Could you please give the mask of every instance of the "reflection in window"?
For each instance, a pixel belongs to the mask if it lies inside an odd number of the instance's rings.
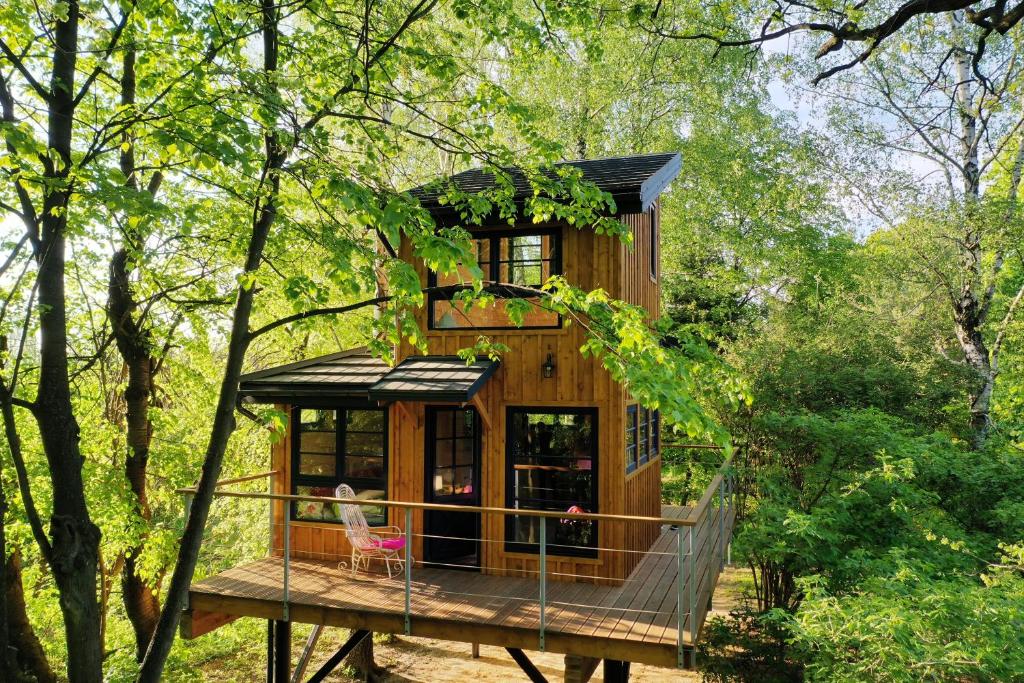
[[[386,422],[384,410],[378,409],[343,408],[338,410],[301,408],[293,411],[293,418],[298,426],[294,448],[293,492],[297,495],[324,497],[334,497],[337,484],[347,483],[355,490],[357,497],[372,500],[386,499]],[[341,522],[340,513],[336,505],[309,501],[296,504],[294,514],[298,520]],[[386,510],[382,507],[364,507],[363,512],[371,526],[386,524]]]
[[[637,438],[637,405],[631,405],[627,407],[625,427],[626,445],[626,471],[631,472],[638,468]]]
[[[530,233],[524,231],[509,235],[477,236],[475,240],[476,257],[486,282],[505,283],[525,287],[538,288],[554,275],[560,274],[560,233],[553,231]],[[540,297],[524,297],[522,292],[489,284],[486,289],[500,299],[493,304],[485,307],[474,306],[469,310],[449,292],[432,294],[430,300],[430,328],[437,329],[476,328],[481,329],[515,327],[508,316],[501,298],[523,298],[533,303],[521,326],[527,328],[557,327],[561,324],[558,314],[544,308]],[[430,274],[429,285],[464,285],[473,281],[468,268],[460,267],[457,273],[444,276]]]
[[[596,443],[596,410],[559,410],[518,408],[509,410],[508,433],[508,464],[511,483],[509,508],[574,512],[597,512]],[[596,522],[551,518],[547,520],[547,540],[552,552],[562,554],[593,554],[597,541]],[[507,539],[514,549],[536,551],[541,517],[514,517],[508,521]]]
[[[473,488],[476,463],[475,437],[476,425],[476,412],[471,409],[439,409],[432,410],[434,447],[433,473],[430,480],[433,491],[433,500],[457,497],[465,499],[477,499],[479,493]]]

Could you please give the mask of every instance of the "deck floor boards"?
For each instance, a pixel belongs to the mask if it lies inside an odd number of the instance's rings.
[[[556,650],[579,654],[616,646],[636,657],[632,660],[664,665],[676,659],[676,543],[680,530],[664,527],[656,542],[621,586],[549,580],[547,590],[546,631]],[[528,647],[537,636],[540,620],[538,579],[417,566],[413,569],[411,608],[414,634],[447,634],[448,639],[484,643],[486,629],[507,631]],[[328,613],[345,614],[348,621],[361,620],[379,630],[391,628],[400,633],[404,622],[404,574],[388,578],[385,573],[361,572],[355,574],[333,562],[308,559],[290,560],[289,603],[292,619],[328,623]],[[268,557],[221,572],[192,585],[190,592],[191,609],[266,618],[283,605],[283,560],[279,557]],[[688,508],[665,507],[665,516],[686,516]],[[687,624],[685,645],[692,648]]]

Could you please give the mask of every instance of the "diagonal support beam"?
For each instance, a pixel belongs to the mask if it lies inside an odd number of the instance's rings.
[[[521,649],[513,648],[505,648],[519,666],[527,675],[533,683],[548,683],[546,678],[535,666]]]
[[[312,630],[302,651],[291,678],[291,683],[300,683],[309,664],[313,652],[322,632],[325,627],[318,624]]]
[[[351,636],[339,649],[335,654],[330,657],[318,671],[312,675],[307,683],[319,683],[325,679],[345,658],[365,638],[371,633],[367,630],[357,630],[352,632]]]

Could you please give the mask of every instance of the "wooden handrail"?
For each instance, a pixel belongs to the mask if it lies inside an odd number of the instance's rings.
[[[215,483],[215,487],[219,487],[227,485],[241,483],[269,477],[279,475],[279,470],[272,470],[270,471],[228,479],[219,480]],[[192,488],[192,492],[196,491]]]
[[[705,515],[710,505],[722,482],[725,471],[731,465],[732,459],[731,453],[720,466],[715,476],[711,481],[697,505],[691,511],[686,520],[685,526],[697,526]]]
[[[411,502],[383,500],[347,499],[330,497],[234,491],[216,491],[215,496],[271,500],[289,502],[310,502],[351,504],[366,507],[392,507],[403,509],[457,512],[472,512],[550,518],[603,521],[620,521],[693,526],[688,518],[678,518],[626,516],[592,513],[574,513],[546,510],[516,509],[511,508]],[[195,494],[196,488],[185,488],[176,490],[180,494]]]
[[[602,521],[611,521],[664,524],[693,527],[698,525],[705,514],[719,488],[725,470],[731,463],[731,456],[725,460],[697,505],[686,518],[678,518],[614,515],[598,513],[574,513],[546,510],[518,509],[498,507],[377,500],[348,499],[332,497],[234,491],[215,491],[216,496],[282,501],[287,502],[309,502],[351,504],[366,507],[393,507],[401,509],[459,512],[470,512],[544,518]],[[276,474],[277,471],[218,481],[217,486],[251,480]],[[197,490],[194,486],[176,490],[180,494],[195,494]]]

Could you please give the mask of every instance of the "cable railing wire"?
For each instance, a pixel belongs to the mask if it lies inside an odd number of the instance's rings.
[[[508,604],[537,605],[536,617],[513,612],[509,618],[521,627],[524,618],[539,620],[538,649],[545,650],[545,633],[552,623],[590,621],[619,630],[621,619],[648,619],[651,627],[665,628],[675,618],[677,665],[693,664],[698,625],[705,614],[698,612],[700,602],[710,596],[717,573],[724,567],[728,551],[726,524],[731,525],[735,515],[735,480],[727,459],[695,505],[687,510],[684,517],[649,517],[474,506],[443,505],[380,500],[353,500],[329,497],[288,495],[273,492],[277,471],[237,477],[219,482],[214,496],[268,501],[270,519],[267,550],[281,561],[282,616],[287,620],[291,601],[292,563],[306,561],[332,565],[355,576],[365,572],[353,555],[344,553],[338,541],[344,534],[339,528],[331,547],[321,538],[322,550],[293,547],[297,533],[309,528],[309,520],[293,520],[293,504],[303,502],[397,509],[405,518],[400,530],[406,539],[401,556],[393,554],[388,564],[389,583],[375,582],[381,589],[402,588],[406,634],[412,634],[414,585],[417,610],[440,595],[457,595],[460,599],[454,606],[481,601],[505,601],[505,607],[494,605],[494,609],[507,609]],[[676,599],[670,610],[651,609],[649,594],[642,604],[607,605],[636,583],[649,584],[649,576],[606,577],[549,568],[552,551],[560,562],[574,562],[578,555],[640,557],[633,566],[639,566],[648,558],[676,558]],[[412,527],[414,511],[436,510],[494,516],[542,519],[536,530],[540,539],[521,541],[445,534],[416,532]],[[619,524],[658,525],[660,537],[675,547],[673,551],[658,549],[643,550],[548,540],[551,519]],[[525,580],[535,576],[536,594],[519,595],[447,588],[428,574],[428,582],[413,582],[413,574],[427,567],[443,572],[477,571],[484,574]],[[413,540],[477,543],[476,562],[443,561],[426,563],[412,556]],[[493,566],[482,561],[482,548],[512,542],[535,557],[530,566]],[[578,601],[580,582],[588,582],[608,592],[594,604]],[[251,484],[266,477],[271,484],[269,493],[222,489],[227,484]],[[697,573],[698,553],[714,554]],[[182,489],[187,510],[195,489]],[[401,567],[398,575],[392,574],[391,561]],[[367,563],[365,575],[381,578],[384,573],[370,574]],[[574,610],[588,610],[586,616]]]

